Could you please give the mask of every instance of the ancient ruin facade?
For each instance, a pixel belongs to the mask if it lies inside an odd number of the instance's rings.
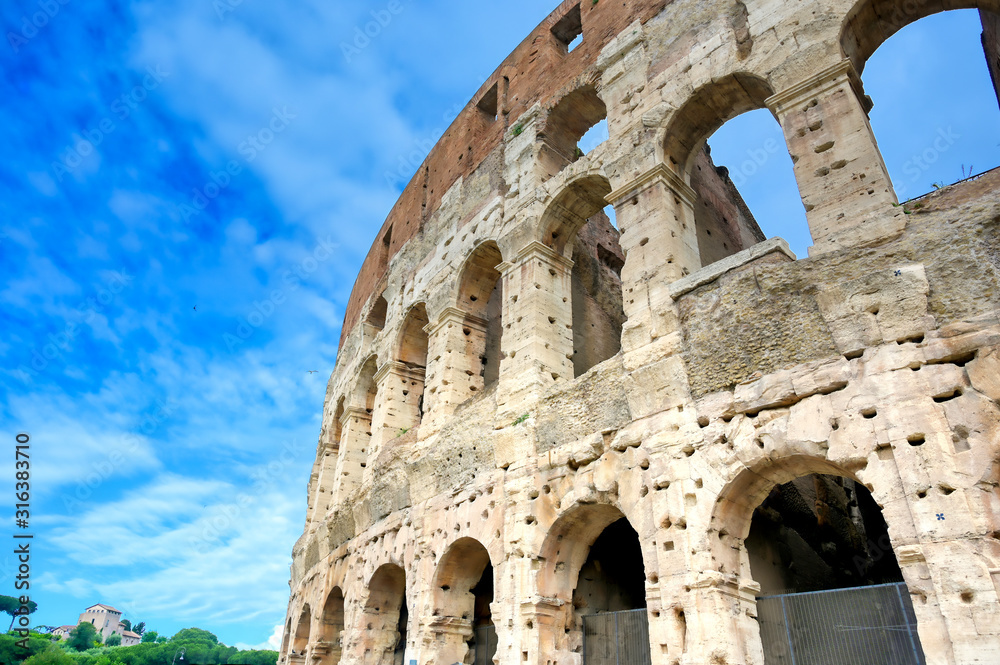
[[[304,533],[294,547],[282,663],[289,665],[496,663],[500,665],[713,665],[807,663],[786,608],[801,595],[850,588],[847,617],[811,624],[845,643],[870,615],[913,660],[842,659],[835,662],[997,663],[1000,640],[1000,174],[993,172],[900,206],[873,134],[860,74],[872,52],[901,27],[946,8],[979,8],[986,20],[1000,10],[998,0],[845,0],[789,2],[766,0],[566,0],[497,69],[431,152],[386,220],[361,270],[346,312],[337,366],[328,385]],[[813,241],[808,257],[796,258],[780,238],[765,239],[725,170],[713,163],[704,141],[725,122],[743,112],[767,108],[783,129]],[[580,137],[604,120],[611,138],[585,154]]]

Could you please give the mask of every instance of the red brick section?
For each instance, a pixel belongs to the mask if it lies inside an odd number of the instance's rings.
[[[572,90],[594,64],[605,45],[628,26],[638,16],[643,23],[657,15],[666,5],[668,0],[566,0],[522,42],[494,73],[451,125],[427,157],[390,212],[361,268],[347,306],[340,341],[340,346],[358,321],[367,300],[384,277],[388,260],[422,229],[424,222],[438,209],[443,195],[459,178],[471,175],[502,142],[507,126],[537,102],[549,106]],[[583,43],[568,54],[551,29],[576,6],[580,6],[584,35]],[[499,118],[495,120],[479,108],[479,102],[494,86],[498,86]],[[391,239],[387,252],[382,241],[391,227]]]

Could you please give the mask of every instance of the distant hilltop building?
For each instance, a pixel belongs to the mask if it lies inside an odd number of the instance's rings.
[[[63,625],[65,626],[60,626],[54,629],[51,634],[60,638],[66,638],[70,635],[68,634],[77,626],[73,625]]]
[[[121,646],[133,646],[141,643],[142,636],[130,630],[125,630],[121,622],[122,612],[110,606],[102,604],[96,604],[86,609],[79,617],[78,624],[60,626],[54,629],[51,634],[62,639],[68,638],[73,629],[78,625],[86,622],[94,625],[101,637],[102,641],[106,642],[109,637],[116,634],[121,637]]]
[[[122,612],[110,606],[101,604],[97,604],[86,609],[79,617],[78,624],[88,622],[94,625],[103,640],[106,641],[109,636],[113,634],[122,634],[123,630],[120,623]]]

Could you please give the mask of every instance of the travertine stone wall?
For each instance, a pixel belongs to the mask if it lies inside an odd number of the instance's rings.
[[[917,615],[920,642],[929,663],[992,663],[1000,644],[1000,191],[998,171],[898,207],[871,128],[860,74],[869,55],[897,29],[933,12],[966,5],[996,12],[996,2],[733,2],[627,0],[623,3],[564,2],[496,71],[427,158],[378,235],[348,306],[338,364],[329,382],[304,534],[294,546],[282,663],[302,665],[472,662],[468,644],[478,623],[493,622],[497,664],[583,665],[582,615],[644,602],[654,665],[763,664],[756,598],[778,578],[752,546],[753,513],[777,487],[821,474],[825,494],[856,486],[870,491]],[[765,240],[724,170],[712,163],[703,143],[725,120],[759,107],[770,109],[783,129],[815,246],[798,260],[780,239]],[[573,144],[606,114],[611,139],[584,155]],[[600,539],[606,529],[639,549],[617,557]],[[478,593],[485,575],[492,575],[492,600]],[[584,42],[570,53],[565,42],[580,29]],[[602,212],[613,204],[617,229]]]

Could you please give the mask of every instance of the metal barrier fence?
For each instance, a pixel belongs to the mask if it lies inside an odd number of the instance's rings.
[[[915,614],[905,582],[856,588],[782,595],[757,598],[757,608],[766,665],[925,665],[925,659],[917,634]]]
[[[649,631],[647,609],[639,609],[583,616],[583,659],[584,665],[650,665]]]
[[[494,656],[497,649],[497,636],[495,628],[492,623],[474,629],[474,638],[470,645],[474,652],[474,665],[492,665]]]

